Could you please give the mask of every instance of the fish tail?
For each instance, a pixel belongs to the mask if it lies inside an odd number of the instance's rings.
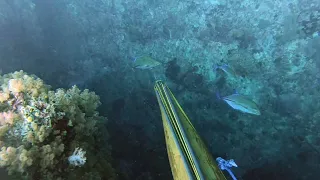
[[[136,62],[137,58],[138,57],[132,57],[131,60],[132,62]]]
[[[221,69],[224,69],[222,70],[227,71],[228,67],[229,68],[231,67],[227,64],[223,64],[222,66],[221,64]]]
[[[239,94],[237,90],[235,89],[233,89],[234,93],[235,94]]]
[[[216,95],[217,99],[221,100],[222,99],[220,94],[218,90],[216,93]]]
[[[216,71],[217,71],[218,68],[219,70],[220,66],[215,64],[214,66],[213,64],[213,70]]]

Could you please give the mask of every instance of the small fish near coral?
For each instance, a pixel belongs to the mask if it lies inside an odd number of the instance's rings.
[[[140,56],[142,57],[137,57],[133,59],[133,63],[134,63],[133,67],[139,69],[151,69],[157,66],[161,65],[161,63],[160,62],[155,60],[149,56]]]
[[[213,67],[215,71],[219,69],[226,73],[227,76],[233,79],[235,79],[237,75],[233,68],[230,66],[226,64],[222,64],[224,65],[216,65]]]
[[[221,97],[217,92],[217,96],[220,100],[221,99],[234,109],[238,110],[242,112],[257,115],[261,115],[261,113],[256,103],[245,96],[237,93],[227,96]]]

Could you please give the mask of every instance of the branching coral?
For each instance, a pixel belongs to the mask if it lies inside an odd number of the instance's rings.
[[[43,81],[35,76],[29,75],[21,71],[13,73],[4,75],[0,79],[1,86],[0,91],[0,167],[6,167],[9,173],[19,179],[79,179],[87,177],[98,177],[104,179],[112,179],[115,177],[114,172],[110,164],[110,149],[107,143],[103,144],[99,144],[104,137],[100,134],[107,134],[105,131],[101,132],[100,124],[105,123],[106,118],[100,116],[96,110],[100,104],[99,97],[94,93],[87,90],[81,91],[75,86],[68,90],[60,89],[51,92],[50,86],[45,85]],[[73,166],[68,163],[68,157],[72,155],[74,149],[81,147],[86,153],[88,163],[81,167],[77,167]],[[100,156],[96,159],[94,156]]]
[[[71,165],[77,166],[81,166],[85,164],[86,160],[85,154],[86,152],[84,151],[80,148],[81,149],[77,148],[76,148],[74,152],[68,159],[68,160]]]

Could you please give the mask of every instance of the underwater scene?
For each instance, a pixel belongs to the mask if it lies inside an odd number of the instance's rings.
[[[114,0],[0,0],[0,180],[192,180],[320,180],[320,0]]]

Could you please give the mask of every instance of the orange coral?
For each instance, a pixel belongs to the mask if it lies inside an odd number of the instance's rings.
[[[10,96],[9,97],[9,93],[1,91],[0,94],[0,102],[2,103],[7,100],[8,100]]]
[[[9,112],[4,112],[0,113],[0,126],[8,124],[11,124],[9,125],[13,124],[15,115],[12,111],[7,111]]]
[[[19,79],[10,79],[9,82],[9,87],[8,87],[10,91],[14,93],[18,93],[22,91],[23,91],[24,87],[23,81]]]

